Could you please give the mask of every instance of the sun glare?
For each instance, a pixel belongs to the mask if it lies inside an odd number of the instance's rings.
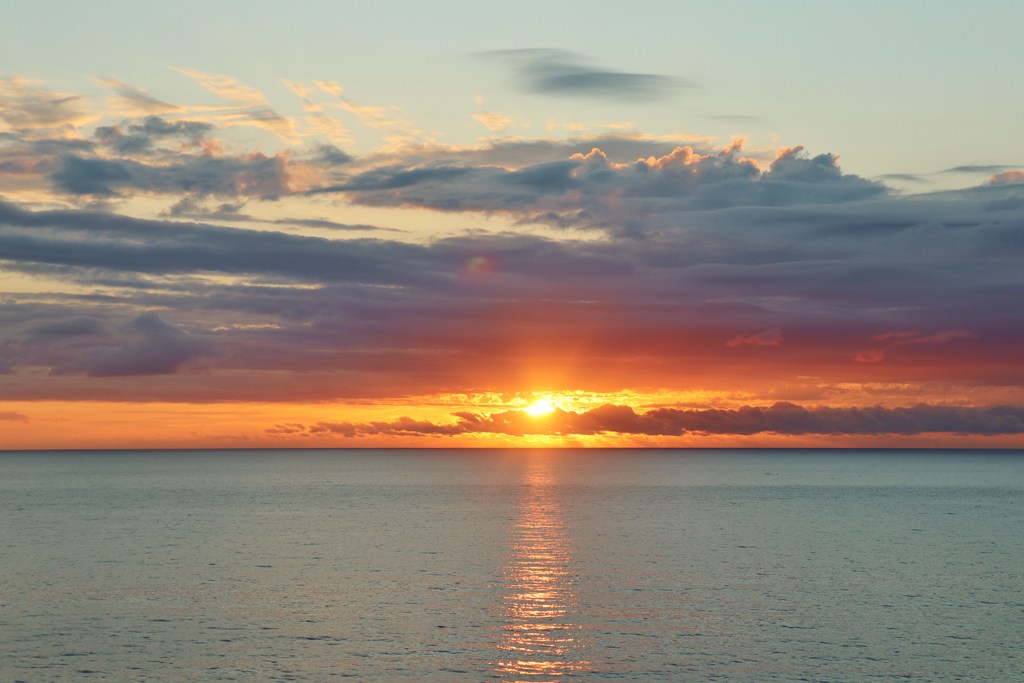
[[[532,416],[538,416],[550,413],[554,411],[556,406],[554,404],[549,398],[543,398],[536,401],[525,409],[525,411]]]

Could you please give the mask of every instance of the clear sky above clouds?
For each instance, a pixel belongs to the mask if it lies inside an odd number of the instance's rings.
[[[7,73],[42,78],[55,87],[100,94],[91,76],[121,79],[169,101],[196,100],[197,87],[171,67],[230,75],[266,93],[286,115],[299,109],[280,81],[336,80],[355,100],[391,105],[446,143],[465,144],[484,132],[469,117],[475,95],[516,121],[506,132],[523,136],[543,129],[550,117],[560,122],[630,122],[643,132],[747,136],[752,144],[782,143],[841,154],[848,171],[871,177],[888,173],[932,173],[963,165],[1019,164],[1024,153],[1019,114],[1024,108],[1024,89],[1020,88],[1019,30],[1024,23],[1024,5],[1014,1],[964,3],[939,1],[781,2],[519,2],[514,4],[416,1],[359,3],[319,2],[270,3],[185,1],[172,3],[105,2],[101,4],[41,1],[4,3],[0,62]],[[479,56],[482,51],[551,47],[576,53],[594,67],[677,78],[682,82],[654,101],[577,99],[526,92],[506,64]],[[955,180],[940,175],[927,180],[945,187]]]
[[[446,445],[1024,445],[1024,267],[1024,93],[1018,36],[1024,4],[1016,2],[580,2],[461,3],[33,2],[0,7],[0,447]]]

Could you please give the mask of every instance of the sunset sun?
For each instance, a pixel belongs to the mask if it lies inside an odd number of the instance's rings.
[[[525,412],[535,417],[545,415],[553,412],[556,408],[556,406],[550,398],[546,397],[537,400],[525,409]]]

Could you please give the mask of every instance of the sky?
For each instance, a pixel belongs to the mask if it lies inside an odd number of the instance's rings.
[[[173,3],[12,1],[0,9],[0,448],[441,447],[509,446],[698,447],[1024,447],[1024,140],[1018,119],[1024,105],[1018,41],[1024,6],[1017,2],[681,2],[493,3],[417,2]]]

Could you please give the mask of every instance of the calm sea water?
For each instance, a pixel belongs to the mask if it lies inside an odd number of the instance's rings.
[[[332,451],[0,453],[0,681],[267,681],[352,679],[366,681],[713,681],[1024,681],[1024,454],[1015,452],[697,451],[434,451]]]

